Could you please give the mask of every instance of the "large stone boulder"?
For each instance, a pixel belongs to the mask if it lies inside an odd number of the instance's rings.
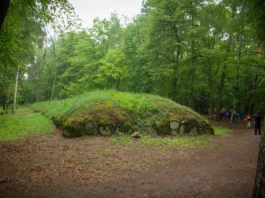
[[[90,121],[86,123],[84,129],[84,133],[87,135],[94,135],[98,134],[98,128]]]
[[[170,125],[169,121],[165,120],[159,120],[161,121],[157,121],[156,124],[155,128],[157,133],[157,134],[162,135],[171,135]]]
[[[110,126],[108,125],[104,125],[106,126],[100,126],[99,129],[99,133],[104,136],[111,136],[112,134],[112,130]]]
[[[173,135],[177,135],[180,131],[180,122],[179,121],[175,119],[171,119],[170,122],[170,126],[171,134]]]

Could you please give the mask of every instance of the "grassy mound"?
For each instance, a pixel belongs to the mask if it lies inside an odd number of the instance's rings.
[[[157,96],[146,94],[139,94],[125,93],[114,91],[97,91],[93,92],[89,92],[69,99],[36,103],[32,105],[33,109],[40,111],[47,116],[52,118],[57,127],[64,130],[64,135],[71,137],[80,136],[83,134],[91,135],[95,134],[110,135],[116,132],[130,133],[137,130],[143,132],[150,133],[165,134],[163,135],[178,133],[188,133],[192,132],[197,133],[213,133],[213,131],[210,127],[206,119],[190,109],[184,106],[178,104],[168,99]]]

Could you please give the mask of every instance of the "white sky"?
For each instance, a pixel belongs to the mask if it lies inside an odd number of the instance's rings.
[[[78,15],[83,22],[83,27],[87,28],[91,28],[93,24],[93,20],[97,17],[101,19],[105,18],[109,18],[111,13],[115,11],[121,16],[124,15],[130,18],[131,18],[139,14],[142,6],[142,0],[69,0],[69,1],[73,6],[75,9],[76,14]]]

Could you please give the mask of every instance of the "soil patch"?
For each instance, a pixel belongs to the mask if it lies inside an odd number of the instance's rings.
[[[0,183],[0,197],[218,197],[251,197],[256,169],[260,136],[254,136],[254,129],[246,129],[244,124],[235,124],[230,137],[223,137],[211,136],[212,147],[207,148],[181,149],[174,147],[155,147],[117,146],[111,145],[111,137],[92,136],[92,137],[84,136],[72,139],[62,137],[62,131],[55,129],[53,134],[35,137],[29,137],[22,141],[14,143],[0,143],[0,178],[7,177],[7,181]]]

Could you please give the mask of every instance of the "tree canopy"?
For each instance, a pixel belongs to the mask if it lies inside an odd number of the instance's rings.
[[[157,94],[171,99],[179,103],[190,107],[198,112],[219,118],[219,112],[221,108],[242,110],[246,113],[258,111],[265,112],[265,104],[263,100],[263,96],[265,89],[264,78],[263,33],[262,35],[263,21],[262,2],[226,0],[221,1],[207,0],[174,0],[170,1],[162,0],[144,0],[142,12],[131,21],[127,21],[125,26],[123,18],[116,13],[112,13],[110,17],[106,19],[95,18],[93,28],[76,31],[70,31],[66,28],[76,24],[72,6],[66,0],[56,1],[32,1],[14,0],[11,4],[0,34],[1,45],[0,50],[1,87],[2,103],[12,101],[12,91],[15,79],[15,72],[18,65],[22,69],[19,76],[18,97],[19,102],[32,102],[64,98],[99,89],[115,89],[120,91]],[[56,29],[56,36],[48,37],[47,24]],[[65,22],[58,23],[58,16],[61,12],[68,13]],[[26,16],[26,20],[21,20],[21,15]],[[260,30],[254,32],[253,26]],[[250,10],[260,10],[254,12]]]

